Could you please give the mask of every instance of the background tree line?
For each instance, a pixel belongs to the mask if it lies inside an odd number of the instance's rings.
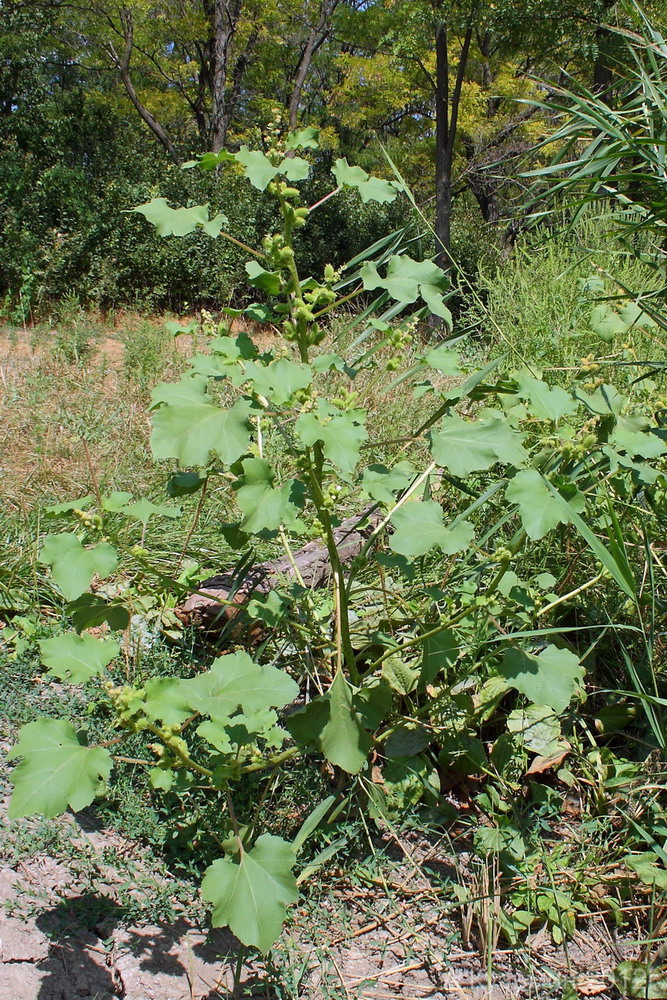
[[[312,183],[313,201],[334,158],[341,156],[390,177],[387,153],[411,186],[425,214],[435,222],[436,242],[425,240],[420,250],[446,266],[451,256],[473,276],[480,257],[509,238],[517,225],[515,206],[524,193],[516,178],[529,152],[549,129],[549,114],[520,100],[543,99],[566,76],[613,99],[615,69],[625,55],[607,25],[632,22],[633,7],[607,0],[317,0],[136,0],[124,3],[53,0],[0,0],[0,292],[8,318],[26,319],[67,294],[86,304],[183,308],[194,303],[219,305],[232,298],[245,257],[220,241],[212,255],[201,237],[163,242],[125,210],[158,194],[178,204],[208,201],[228,214],[231,230],[254,244],[270,224],[271,209],[262,196],[250,193],[230,168],[222,183],[179,169],[194,153],[265,142],[270,126],[316,125],[323,139]],[[315,268],[330,260],[337,265],[405,219],[405,206],[364,206],[352,195],[322,208],[300,245],[301,266]],[[667,6],[662,0],[644,8],[660,24]]]

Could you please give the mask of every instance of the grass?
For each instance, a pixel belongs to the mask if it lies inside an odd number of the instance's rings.
[[[551,379],[558,378],[556,373],[579,367],[582,358],[591,355],[597,360],[606,356],[612,369],[616,361],[664,357],[664,338],[660,331],[653,333],[641,327],[632,328],[626,336],[606,347],[590,326],[592,311],[601,299],[625,295],[624,288],[638,290],[645,294],[660,287],[660,280],[655,271],[606,235],[605,221],[588,215],[572,233],[565,233],[556,238],[552,232],[539,229],[524,236],[500,270],[492,270],[482,274],[479,287],[481,298],[469,310],[465,318],[487,346],[491,343],[506,354],[508,368],[519,368],[526,365],[553,372]],[[590,278],[601,279],[604,291],[588,290]]]

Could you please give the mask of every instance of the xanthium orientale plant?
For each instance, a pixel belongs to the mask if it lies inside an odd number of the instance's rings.
[[[252,186],[274,197],[279,225],[259,249],[248,248],[248,283],[262,299],[242,311],[280,333],[273,347],[260,350],[246,333],[231,334],[232,309],[178,383],[157,385],[152,397],[152,450],[155,460],[177,464],[167,487],[172,498],[204,491],[218,476],[230,483],[239,515],[227,534],[237,548],[250,551],[254,540],[275,542],[291,558],[298,539],[319,537],[327,548],[332,580],[327,599],[317,598],[296,578],[248,607],[256,620],[302,638],[253,656],[240,649],[218,656],[202,674],[149,677],[134,685],[103,687],[121,736],[105,745],[93,745],[67,721],[41,718],[24,725],[14,750],[12,817],[80,810],[106,791],[123,738],[145,740],[148,780],[157,793],[183,794],[195,785],[219,801],[227,832],[218,858],[203,874],[202,895],[212,905],[213,924],[229,926],[244,945],[270,950],[297,895],[296,861],[306,838],[352,795],[377,818],[439,793],[438,766],[472,772],[510,767],[513,754],[555,754],[564,742],[562,717],[584,697],[584,667],[572,649],[529,629],[535,615],[560,602],[548,572],[521,580],[513,567],[525,546],[565,529],[578,535],[598,573],[632,602],[636,593],[631,566],[618,536],[611,496],[664,492],[659,464],[667,451],[663,434],[591,368],[590,382],[564,389],[527,370],[497,378],[501,358],[468,372],[452,343],[448,277],[433,262],[413,259],[388,238],[339,273],[329,264],[320,280],[298,274],[294,237],[318,208],[303,206],[298,185],[308,178],[318,133],[308,127],[282,140],[274,133],[270,150],[206,153],[193,165],[204,170],[242,170]],[[104,623],[118,634],[129,626],[132,610],[162,594],[165,608],[198,586],[186,572],[172,579],[153,563],[142,537],[151,518],[179,518],[180,508],[121,493],[95,494],[53,509],[74,522],[70,530],[45,536],[40,553],[75,625],[73,632],[40,641],[48,678],[77,685],[102,677],[121,650],[118,640],[89,631]],[[250,782],[268,781],[306,755],[323,758],[344,777],[338,794],[317,805],[292,843],[262,828],[260,817],[238,815],[238,793]],[[430,415],[415,428],[406,426],[399,455],[387,468],[354,382],[362,376],[388,378],[392,387],[408,383]],[[210,239],[229,238],[223,214],[210,217],[207,205],[174,209],[160,197],[136,209],[167,239],[202,230]],[[363,304],[356,321],[364,331],[355,344],[374,342],[355,358],[317,350],[327,335],[327,317],[357,297]],[[404,195],[400,183],[375,177],[339,158],[334,167],[335,190],[352,189],[365,201],[387,202]],[[362,523],[374,511],[362,553],[345,567],[334,532],[343,515],[341,497],[356,498]],[[517,704],[492,752],[474,735],[476,725],[489,718],[509,691]],[[414,321],[430,313],[443,320],[448,340],[418,351]],[[423,469],[414,468],[406,449],[430,455]],[[140,541],[128,544],[126,524],[142,526]],[[410,343],[417,354],[404,362]]]

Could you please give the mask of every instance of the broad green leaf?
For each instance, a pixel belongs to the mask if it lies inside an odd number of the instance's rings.
[[[120,645],[112,640],[97,639],[92,636],[71,633],[39,641],[42,663],[49,668],[49,675],[74,684],[84,683],[92,677],[100,674],[104,669],[120,652]]]
[[[389,539],[390,549],[402,555],[416,557],[424,554],[437,545],[444,554],[452,555],[466,548],[472,540],[475,530],[470,522],[462,521],[450,529],[443,524],[443,510],[437,502],[431,500],[409,502],[392,514],[391,521],[395,530]]]
[[[374,500],[391,505],[394,501],[394,494],[407,488],[416,476],[416,470],[410,462],[404,461],[398,463],[390,469],[382,465],[376,464],[370,465],[364,471],[361,485],[364,492]]]
[[[564,416],[573,414],[577,408],[577,403],[568,392],[558,386],[552,388],[546,383],[540,379],[533,378],[527,375],[521,375],[518,380],[519,389],[518,396],[530,402],[532,413],[540,419],[557,422]]]
[[[650,887],[654,886],[663,892],[667,890],[667,871],[655,853],[651,852],[645,852],[640,854],[626,856],[623,860],[626,866],[636,873],[640,880],[646,885]]]
[[[286,148],[291,150],[302,148],[310,148],[317,149],[319,146],[319,130],[313,127],[309,126],[295,132],[289,134],[286,141]]]
[[[327,372],[333,369],[341,372],[345,370],[345,361],[340,355],[332,353],[319,355],[313,359],[312,364],[313,369],[319,372]]]
[[[295,861],[295,853],[292,846],[281,838],[264,833],[250,851],[245,851],[234,859],[226,858],[216,861],[206,870],[201,889],[203,898],[213,904],[212,922],[214,926],[228,926],[244,945],[257,948],[264,953],[268,952],[280,934],[288,906],[298,900],[298,889],[292,871]]]
[[[98,747],[87,747],[80,742],[74,729],[68,721],[44,718],[21,727],[19,742],[8,755],[8,759],[23,758],[22,762],[12,771],[11,780],[15,786],[8,812],[10,819],[37,814],[49,819],[62,813],[70,806],[74,811],[82,810],[91,803],[111,771],[112,760],[108,750]]]
[[[491,416],[483,420],[471,421],[463,420],[457,413],[444,418],[438,429],[431,431],[431,451],[434,459],[454,475],[464,477],[475,471],[487,470],[499,462],[519,466],[525,463],[527,456],[522,444],[524,436],[515,431],[499,416]]]
[[[182,511],[180,507],[153,504],[148,498],[143,497],[138,500],[120,507],[118,512],[137,520],[146,525],[152,516],[163,517],[176,519],[182,516]]]
[[[266,595],[260,595],[249,602],[246,609],[250,618],[261,621],[273,628],[286,618],[288,612],[293,605],[289,600],[279,594],[276,590],[272,590]]]
[[[210,670],[194,678],[182,681],[179,692],[186,700],[191,709],[216,720],[225,721],[240,708],[244,713],[251,713],[264,708],[282,707],[295,699],[299,691],[298,686],[287,673],[275,667],[255,663],[246,652],[237,652],[222,656],[214,661]]]
[[[443,345],[428,351],[424,356],[424,360],[428,366],[448,376],[455,376],[460,375],[459,360],[459,356],[457,352]]]
[[[132,501],[133,495],[126,491],[116,491],[111,492],[109,495],[102,497],[102,506],[104,510],[115,513],[122,509],[126,504]]]
[[[285,405],[295,392],[306,388],[311,384],[313,377],[313,369],[308,365],[298,363],[282,357],[265,366],[252,361],[246,363],[244,381],[251,380],[253,391],[280,406]]]
[[[513,710],[507,718],[507,727],[509,732],[520,736],[526,749],[541,756],[547,757],[559,752],[562,748],[560,723],[552,708],[537,703]]]
[[[190,234],[199,226],[211,237],[217,237],[228,220],[222,213],[209,220],[208,213],[208,204],[201,205],[185,208],[172,209],[165,198],[156,198],[142,205],[130,210],[143,215],[149,222],[155,226],[159,235],[163,237],[172,235],[181,236]]]
[[[653,328],[657,326],[656,321],[635,302],[628,302],[619,308],[619,315],[626,324],[628,330],[632,327],[644,327]]]
[[[398,194],[399,189],[395,183],[371,176],[359,166],[350,166],[346,158],[338,158],[335,163],[332,171],[339,187],[350,187],[357,190],[363,202],[374,201],[381,203],[393,202]]]
[[[96,575],[102,578],[109,576],[116,568],[119,559],[115,550],[108,542],[101,542],[89,548],[84,547],[77,536],[71,532],[57,535],[46,535],[40,554],[40,561],[50,566],[52,578],[66,599],[70,601],[74,600],[87,590]]]
[[[205,740],[221,753],[226,755],[233,753],[233,747],[232,742],[225,726],[223,723],[207,720],[198,726],[196,731],[198,736]]]
[[[423,647],[422,661],[420,667],[419,683],[422,687],[433,682],[442,673],[446,673],[456,663],[459,653],[459,645],[455,633],[450,629],[443,629],[442,631],[424,640]]]
[[[299,507],[303,505],[303,486],[295,480],[289,480],[278,488],[274,488],[275,475],[268,462],[262,459],[252,458],[242,461],[243,475],[236,483],[237,502],[245,517],[240,528],[251,535],[263,530],[275,531],[282,524],[291,524],[299,514]]]
[[[304,180],[309,176],[310,170],[310,165],[307,160],[297,156],[290,158],[285,158],[278,167],[278,172],[284,175],[288,181],[295,182]]]
[[[393,696],[392,691],[384,678],[374,676],[359,689],[353,696],[353,707],[358,713],[364,727],[371,732],[379,727],[391,711],[393,704]]]
[[[165,330],[170,333],[175,337],[182,335],[190,335],[198,331],[199,327],[199,321],[196,319],[191,319],[187,324],[177,320],[164,322]]]
[[[251,410],[250,404],[245,400],[239,398],[229,410],[206,402],[194,404],[160,406],[153,416],[153,430],[151,440],[153,455],[157,460],[175,458],[184,466],[206,466],[211,453],[217,454],[225,465],[231,465],[247,451],[250,440],[250,427],[248,420]]]
[[[144,686],[144,693],[143,698],[137,694],[136,711],[143,711],[148,718],[153,721],[160,721],[168,725],[178,725],[184,721],[193,714],[187,693],[183,688],[183,680],[173,677],[155,677],[147,680]]]
[[[444,769],[458,772],[468,775],[483,773],[488,766],[487,754],[484,745],[481,740],[465,731],[445,734],[440,738],[441,746],[439,757],[439,762]]]
[[[575,694],[580,691],[584,675],[584,671],[578,658],[570,651],[550,644],[537,655],[515,648],[506,649],[499,670],[510,686],[522,693],[533,703],[542,706],[548,706],[559,714],[567,708]]]
[[[610,384],[604,384],[590,394],[581,389],[577,389],[574,393],[576,399],[583,403],[590,412],[599,415],[611,413],[619,416],[628,399]]]
[[[585,509],[585,499],[581,493],[576,493],[572,499],[566,501],[567,506],[554,497],[541,474],[536,469],[526,469],[518,472],[508,484],[505,495],[508,501],[518,505],[523,527],[529,537],[536,540],[543,537],[560,523],[570,523],[569,506],[574,511],[580,513]]]
[[[208,342],[208,347],[211,352],[217,356],[222,358],[231,363],[238,360],[250,360],[258,355],[258,351],[250,337],[244,331],[235,336],[230,336],[224,335],[214,338]]]
[[[363,726],[360,717],[353,707],[352,690],[342,671],[338,670],[326,696],[329,703],[329,717],[320,735],[319,741],[322,751],[329,762],[340,767],[350,774],[357,774],[363,768],[372,745],[371,738]]]
[[[384,289],[398,302],[408,304],[415,302],[421,296],[428,306],[432,313],[441,317],[451,326],[452,320],[451,313],[444,303],[444,296],[449,291],[450,285],[447,275],[431,261],[415,261],[407,255],[393,255],[390,259],[385,279],[381,277],[375,264],[368,262],[363,265],[360,273],[364,287],[369,290]]]
[[[419,671],[414,667],[406,663],[400,658],[400,653],[387,658],[383,663],[381,670],[383,678],[392,690],[403,696],[410,694],[416,688],[419,678]]]
[[[277,716],[274,710],[262,709],[251,715],[238,714],[223,722],[208,720],[198,726],[196,733],[223,754],[236,753],[238,748],[255,742],[259,736],[267,746],[280,747],[284,742],[288,734],[277,725]]]
[[[610,443],[620,451],[625,451],[630,458],[638,457],[649,459],[659,458],[667,453],[667,444],[663,439],[652,433],[647,420],[638,414],[630,416],[619,416],[610,438]]]
[[[81,498],[52,505],[46,507],[44,513],[48,515],[56,516],[69,513],[76,509],[83,510],[91,505],[96,500],[92,493]]]
[[[288,714],[285,719],[285,725],[295,741],[302,746],[314,745],[318,747],[321,734],[330,717],[330,703],[327,695],[322,695],[314,698],[302,708]]]
[[[301,414],[296,421],[296,432],[304,444],[311,446],[318,441],[322,442],[325,457],[344,472],[353,472],[359,459],[361,444],[369,437],[364,425],[366,418],[366,411],[357,409],[343,412],[324,400],[318,400],[317,409]]]
[[[206,391],[207,379],[199,375],[194,376],[184,375],[177,383],[159,383],[151,392],[152,408],[160,404],[181,405],[199,404],[205,402],[207,398]]]
[[[382,743],[383,754],[391,758],[400,758],[413,757],[420,753],[430,743],[430,734],[424,727],[409,723],[397,725]]]
[[[158,766],[148,769],[148,776],[151,787],[157,790],[168,792],[174,784],[175,776],[173,769],[169,766],[163,767]]]
[[[590,327],[604,342],[609,343],[617,336],[622,336],[626,334],[628,329],[628,324],[610,304],[606,303],[602,303],[593,309],[590,319]]]
[[[106,622],[112,630],[121,631],[127,628],[130,622],[130,615],[126,608],[121,604],[114,602],[108,602],[100,596],[88,593],[84,593],[74,601],[68,604],[67,611],[77,632],[90,628],[97,627]]]
[[[277,175],[278,170],[261,151],[250,151],[247,146],[243,146],[235,155],[236,160],[244,166],[246,175],[251,184],[260,191],[264,191],[270,182]]]
[[[268,271],[264,268],[256,261],[248,261],[245,266],[250,284],[272,296],[276,296],[281,292],[282,282],[280,275],[275,272]]]
[[[439,792],[439,780],[437,772],[430,762],[421,755],[406,759],[393,759],[388,761],[382,769],[382,777],[385,794],[384,807],[388,813],[404,814],[405,810],[425,797],[436,797]]]
[[[169,496],[175,498],[193,494],[203,487],[207,480],[206,476],[194,471],[180,471],[173,474],[166,483],[166,491]]]

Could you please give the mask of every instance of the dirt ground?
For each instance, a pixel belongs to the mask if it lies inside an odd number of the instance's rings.
[[[449,920],[429,893],[427,879],[420,879],[410,864],[405,869],[404,895],[397,895],[389,906],[374,905],[373,892],[340,885],[318,909],[316,919],[307,899],[297,907],[277,947],[273,965],[258,958],[247,961],[242,978],[245,997],[272,1000],[301,996],[310,1000],[389,1000],[394,997],[406,1000],[520,1000],[563,996],[563,984],[570,981],[579,996],[619,997],[610,975],[621,959],[633,957],[637,947],[617,941],[603,921],[589,922],[565,948],[555,948],[547,934],[537,932],[524,949],[494,951],[487,964],[476,952],[461,949],[456,920]],[[57,821],[67,824],[72,845],[86,852],[96,877],[81,879],[74,865],[40,854],[0,868],[0,1000],[214,1000],[229,997],[238,944],[229,933],[209,930],[185,907],[175,920],[127,925],[115,899],[124,876],[105,860],[103,852],[112,843],[120,850],[137,851],[114,831],[94,829],[71,816]],[[414,845],[415,855],[425,856],[425,845]]]

